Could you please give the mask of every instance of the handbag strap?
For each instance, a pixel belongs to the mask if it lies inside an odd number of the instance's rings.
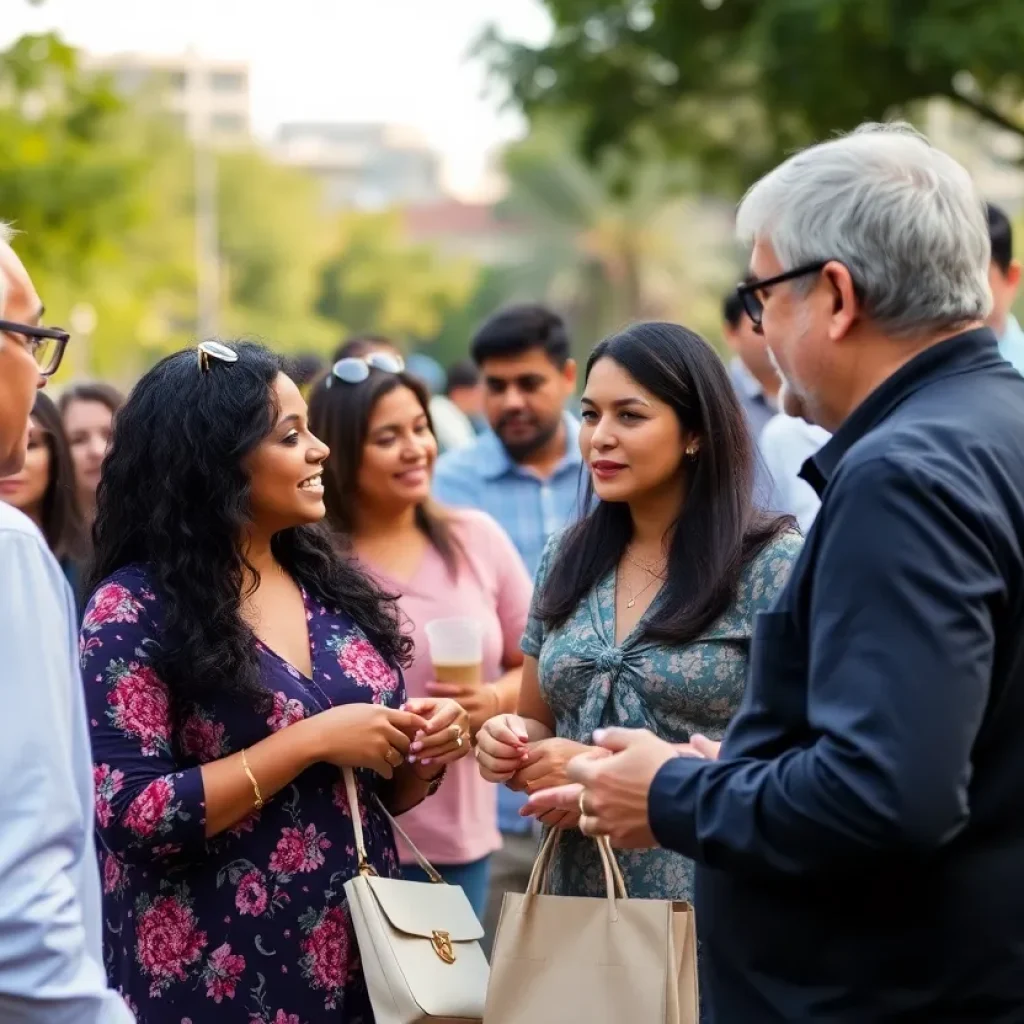
[[[352,821],[358,860],[358,874],[378,874],[369,862],[365,844],[358,795],[354,772],[350,767],[344,767],[342,771],[348,804]],[[390,813],[376,794],[372,797],[393,828],[412,852],[417,862],[433,884],[445,884],[442,877],[420,852],[404,830]]]
[[[617,919],[616,899],[628,899],[624,879],[611,847],[610,841],[607,836],[591,837],[597,847],[605,877],[606,891],[613,920]],[[526,892],[527,899],[523,903],[524,911],[531,898],[545,893],[549,867],[560,830],[549,829],[533,866]]]

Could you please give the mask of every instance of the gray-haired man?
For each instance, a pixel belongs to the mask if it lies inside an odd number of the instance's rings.
[[[786,590],[755,630],[745,699],[721,746],[695,739],[695,757],[681,755],[647,732],[609,733],[598,740],[617,753],[607,759],[572,762],[569,775],[584,786],[582,827],[626,846],[655,842],[698,860],[697,901],[705,1008],[709,1022],[1016,1022],[1024,1020],[1024,492],[1024,380],[998,353],[995,335],[982,324],[989,311],[989,239],[981,204],[965,169],[904,126],[872,127],[797,154],[755,185],[739,207],[739,232],[753,244],[752,282],[740,289],[796,399],[832,437],[803,469],[823,501]],[[534,810],[581,798],[569,788],[533,798]]]
[[[127,1024],[133,1019],[121,998],[106,987],[101,955],[100,887],[93,838],[92,766],[78,666],[74,603],[66,581],[36,527],[21,513],[0,502],[0,796],[0,1020],[8,1024]],[[20,470],[26,454],[29,416],[36,390],[59,362],[67,336],[39,325],[43,307],[27,273],[8,243],[9,234],[0,224],[0,476]]]

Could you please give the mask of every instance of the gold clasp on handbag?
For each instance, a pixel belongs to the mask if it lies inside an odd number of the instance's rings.
[[[433,931],[431,938],[432,947],[439,958],[445,963],[450,965],[455,963],[456,958],[449,932],[443,931]]]

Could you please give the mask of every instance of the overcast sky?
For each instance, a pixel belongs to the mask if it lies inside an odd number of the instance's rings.
[[[204,56],[247,60],[251,68],[253,119],[256,133],[267,138],[282,120],[386,121],[415,126],[444,156],[449,184],[462,194],[471,194],[481,180],[490,150],[523,130],[518,116],[499,112],[497,97],[484,98],[484,67],[465,58],[467,50],[486,24],[495,22],[506,34],[536,42],[546,38],[550,23],[537,0],[165,0],[47,0],[38,8],[22,0],[0,0],[0,45],[7,45],[23,33],[56,29],[67,41],[98,53],[137,52],[178,53],[193,45]]]

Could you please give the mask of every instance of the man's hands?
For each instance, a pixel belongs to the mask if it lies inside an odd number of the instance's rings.
[[[565,769],[569,784],[532,793],[524,812],[539,817],[554,812],[579,814],[581,794],[585,816],[579,819],[579,827],[586,835],[608,835],[613,845],[624,848],[646,849],[658,846],[648,820],[648,794],[654,778],[663,765],[673,758],[686,755],[648,731],[612,728],[595,732],[594,739],[604,756],[576,756]]]

